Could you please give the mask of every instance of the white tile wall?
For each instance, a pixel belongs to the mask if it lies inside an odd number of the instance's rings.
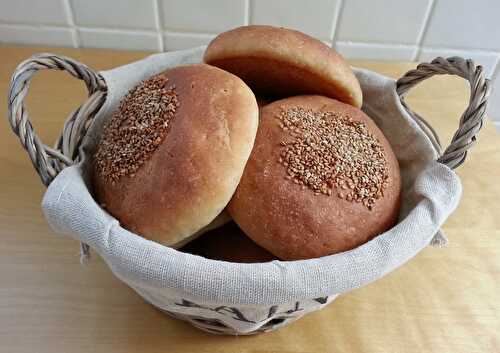
[[[247,1],[239,0],[160,0],[160,11],[162,16],[163,24],[166,29],[178,31],[212,33],[216,33],[246,24],[247,8]]]
[[[70,47],[74,46],[74,40],[72,30],[67,28],[49,27],[42,27],[38,28],[29,26],[19,25],[4,25],[0,24],[0,41],[11,43],[18,43],[30,45],[50,44],[56,46],[65,46]]]
[[[109,43],[126,43],[126,47],[131,50],[144,50],[159,51],[160,47],[158,36],[153,33],[134,31],[113,30],[85,28],[80,28],[78,32],[81,47],[106,48],[110,47]]]
[[[187,33],[169,32],[164,33],[163,41],[165,50],[169,51],[174,50],[179,50],[186,49],[208,44],[216,35],[210,34],[193,34]]]
[[[77,26],[92,27],[98,27],[130,29],[147,29],[156,30],[157,26],[154,4],[154,0],[124,0],[114,1],[92,0],[71,0],[71,6],[74,18],[74,21]]]
[[[63,25],[67,25],[69,24],[67,16],[65,0],[46,0],[42,1],[26,0],[0,0],[0,22],[3,23],[28,24]]]
[[[431,6],[431,0],[389,0],[381,1],[349,0],[344,3],[339,21],[338,32],[336,39],[343,41],[349,41],[369,43],[374,43],[417,44],[418,39]]]
[[[296,29],[323,40],[330,40],[333,33],[333,27],[334,17],[339,8],[340,0],[316,0],[312,2],[300,0],[252,0],[250,8],[250,24],[271,24]]]
[[[498,20],[500,12],[500,2],[495,0],[438,0],[435,5],[434,10],[430,18],[423,44],[427,46],[439,47],[468,48],[473,48],[491,50],[500,50],[500,26]]]
[[[313,2],[302,0],[77,0],[0,0],[0,43],[81,47],[91,47],[157,51],[176,50],[206,44],[219,32],[244,24],[267,24],[295,28],[334,45],[337,50],[348,58],[384,60],[427,61],[437,56],[451,56],[455,55],[472,58],[483,65],[487,74],[493,78],[497,77],[490,105],[490,115],[500,123],[500,25],[498,21],[500,10],[500,0],[374,0],[317,0]]]

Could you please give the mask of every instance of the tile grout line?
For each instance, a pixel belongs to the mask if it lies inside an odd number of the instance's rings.
[[[332,21],[332,27],[330,37],[332,45],[330,46],[335,47],[336,43],[339,24],[341,13],[343,10],[344,5],[344,1],[343,0],[339,0],[339,2],[334,13],[334,15]]]
[[[78,26],[79,30],[94,32],[114,33],[131,34],[139,34],[154,35],[158,34],[158,30],[156,28],[152,29],[144,29],[122,28],[112,28],[98,27],[94,27]]]
[[[39,28],[58,29],[71,29],[71,28],[69,24],[64,25],[54,24],[42,24],[23,22],[10,23],[8,22],[1,22],[0,20],[0,27],[4,27],[8,28],[11,27],[16,28],[14,27],[24,28],[35,29]]]
[[[207,31],[208,30],[204,30],[188,29],[190,30],[181,29],[177,30],[167,26],[164,23],[163,25],[162,32],[182,33],[189,34],[206,34],[213,35],[213,32]]]
[[[165,30],[161,32],[164,34],[179,35],[195,36],[207,38],[212,38],[218,34],[216,33],[210,33],[206,32],[202,33],[196,32],[176,31]]]
[[[159,52],[164,52],[165,50],[165,45],[163,35],[163,26],[162,15],[160,9],[161,4],[160,6],[159,0],[155,0],[153,3],[154,10],[155,14],[155,18],[157,33],[158,46]]]
[[[81,43],[79,33],[75,24],[73,10],[71,5],[70,0],[65,0],[64,2],[64,6],[67,19],[69,25],[71,29],[73,44],[74,48],[79,48]]]
[[[417,37],[417,48],[414,54],[413,61],[417,61],[421,54],[423,41],[425,38],[429,25],[430,19],[431,19],[434,12],[436,1],[437,0],[431,0],[429,4],[423,21],[421,30],[418,36]]]
[[[245,25],[249,25],[251,24],[253,19],[252,16],[251,6],[250,1],[252,0],[245,0]]]
[[[111,33],[138,34],[154,35],[158,33],[157,29],[112,28],[98,27],[75,26],[75,29],[87,31],[99,31]],[[17,23],[0,23],[0,27],[8,28],[33,29],[33,30],[40,29],[71,30],[74,28],[68,26],[60,25],[35,24]],[[427,46],[426,48],[434,50],[453,51],[468,51],[472,53],[490,55],[494,55],[500,58],[500,51],[487,49],[475,48],[448,47],[434,46]],[[406,48],[417,47],[413,44],[406,44],[382,42],[340,41],[337,43],[348,44],[354,44],[366,46],[384,46],[398,48],[396,47]],[[180,31],[164,29],[160,33],[177,34],[181,34],[204,37],[217,35],[215,33],[198,31]],[[324,38],[323,41],[329,41],[329,39]]]
[[[100,31],[114,33],[127,33],[150,34],[156,34],[158,29],[144,29],[128,28],[124,27],[120,28],[112,28],[92,26],[74,26],[78,29],[93,31]],[[37,29],[71,29],[73,28],[63,25],[38,24],[22,23],[10,23],[0,22],[0,27],[8,28]],[[487,54],[500,55],[500,50],[480,48],[474,48],[446,46],[426,46],[426,48],[434,50],[457,51],[468,51],[480,54]],[[379,45],[399,47],[415,47],[418,45],[412,44],[389,42],[373,42],[351,41],[339,41],[339,43],[349,43],[367,45]],[[214,32],[204,31],[200,31],[170,30],[166,27],[161,31],[176,34],[199,35],[214,35]],[[321,40],[330,41],[330,38],[320,38]]]

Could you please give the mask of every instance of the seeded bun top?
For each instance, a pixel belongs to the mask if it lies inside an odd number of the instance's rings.
[[[398,162],[387,140],[371,119],[359,109],[332,99],[320,96],[298,96],[277,101],[263,107],[260,112],[260,123],[254,147],[237,190],[228,207],[229,213],[246,234],[258,244],[280,258],[289,260],[319,257],[348,250],[358,246],[391,227],[396,222],[399,209],[401,185]]]
[[[201,64],[176,67],[143,82],[129,92],[107,123],[94,157],[93,183],[97,200],[128,229],[151,240],[167,245],[180,246],[195,233],[209,224],[225,208],[237,186],[253,145],[258,123],[258,109],[255,96],[242,80],[231,74],[215,67]]]
[[[258,95],[267,95],[273,97],[285,97],[303,94],[318,94],[334,98],[360,108],[362,104],[362,93],[359,83],[350,67],[340,55],[322,42],[298,31],[270,26],[253,25],[241,27],[219,34],[207,47],[204,57],[205,62],[235,74],[244,80],[253,90]]]

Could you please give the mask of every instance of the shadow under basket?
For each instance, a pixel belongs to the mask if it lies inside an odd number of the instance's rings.
[[[362,88],[364,97],[363,109],[383,131],[397,155],[403,179],[402,207],[398,225],[353,250],[316,259],[245,264],[211,260],[179,251],[147,240],[122,228],[119,223],[96,203],[89,189],[88,172],[89,158],[98,140],[103,123],[126,93],[140,81],[176,65],[201,62],[205,47],[188,50],[157,54],[131,64],[99,73],[72,59],[52,54],[38,54],[21,63],[13,74],[8,99],[8,118],[13,130],[19,137],[47,189],[42,205],[47,221],[56,232],[67,234],[80,241],[83,258],[92,249],[101,256],[116,276],[130,286],[147,301],[169,315],[189,322],[199,328],[212,333],[241,335],[269,331],[286,325],[307,313],[323,308],[339,295],[372,282],[405,263],[428,245],[442,245],[447,241],[440,228],[459,203],[461,192],[460,180],[453,170],[464,162],[466,155],[483,123],[489,90],[489,81],[485,79],[482,67],[458,57],[436,59],[419,65],[396,81],[367,70],[354,69]],[[63,70],[84,81],[89,92],[88,100],[72,113],[64,125],[62,134],[53,148],[43,144],[32,127],[24,101],[32,76],[40,69]],[[458,75],[470,83],[470,100],[449,146],[442,153],[438,137],[430,126],[406,105],[404,98],[410,88],[429,77],[440,74]]]

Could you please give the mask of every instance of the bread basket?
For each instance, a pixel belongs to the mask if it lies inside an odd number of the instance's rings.
[[[21,63],[12,76],[8,99],[8,118],[13,130],[19,137],[42,181],[48,188],[41,205],[48,222],[56,232],[67,234],[81,242],[82,259],[87,257],[91,248],[102,257],[116,276],[126,283],[147,301],[171,316],[184,320],[205,331],[221,334],[250,334],[269,331],[286,325],[307,313],[323,308],[339,295],[372,282],[405,263],[429,244],[441,245],[447,240],[439,229],[459,203],[461,192],[460,180],[453,170],[465,161],[468,149],[473,145],[484,121],[489,87],[482,68],[471,61],[456,57],[435,59],[430,63],[421,64],[396,81],[367,70],[354,69],[364,93],[363,110],[374,119],[392,144],[401,166],[403,178],[403,205],[399,222],[395,227],[354,250],[317,259],[294,261],[275,261],[257,264],[240,264],[211,260],[178,251],[147,240],[126,230],[94,201],[88,178],[89,155],[98,140],[102,123],[127,91],[141,80],[176,65],[201,61],[204,47],[182,51],[157,54],[140,61],[108,71],[97,72],[72,59],[52,54],[38,54]],[[24,103],[32,76],[41,69],[63,70],[84,81],[90,94],[87,101],[69,116],[54,147],[46,146],[35,133]],[[442,153],[436,133],[421,117],[411,111],[403,99],[413,86],[430,77],[442,74],[458,75],[469,82],[471,92],[468,106],[461,118],[450,145]]]

